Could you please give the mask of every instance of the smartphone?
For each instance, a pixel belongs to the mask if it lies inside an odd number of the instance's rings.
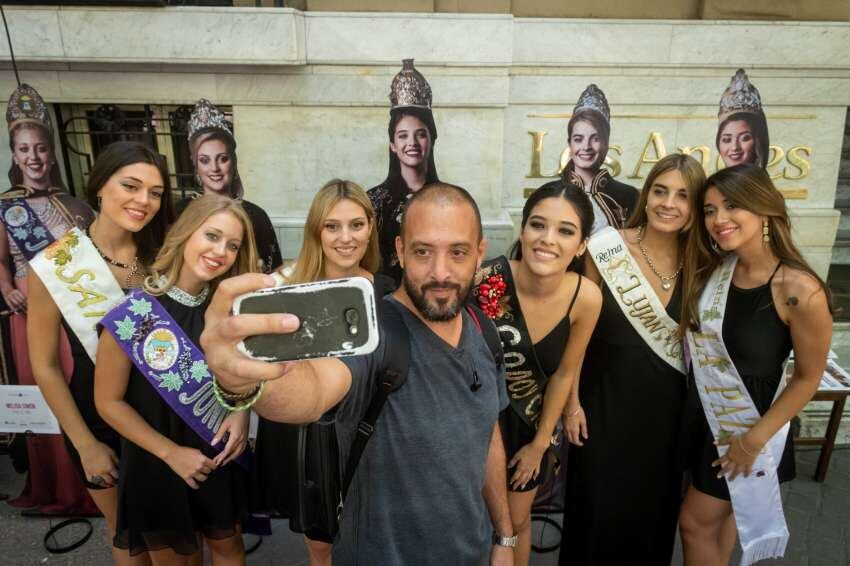
[[[289,313],[299,317],[300,327],[296,332],[289,334],[273,334],[250,336],[238,344],[239,351],[254,359],[272,362],[298,360],[321,357],[336,357],[369,354],[377,347],[379,338],[373,287],[370,281],[362,277],[348,278],[268,288],[240,296],[236,300],[233,307],[234,314],[258,314]]]

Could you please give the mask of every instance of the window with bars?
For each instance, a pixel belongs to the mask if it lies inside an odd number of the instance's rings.
[[[188,123],[193,105],[174,106],[160,105],[128,105],[106,104],[96,105],[74,104],[55,104],[54,109],[57,120],[65,177],[70,192],[79,196],[83,195],[89,171],[100,152],[108,145],[116,141],[138,141],[151,147],[166,157],[172,188],[177,199],[196,188],[187,138]],[[232,121],[232,107],[220,106],[220,110]]]

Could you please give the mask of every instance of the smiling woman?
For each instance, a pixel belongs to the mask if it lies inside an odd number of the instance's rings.
[[[199,549],[199,531],[211,549],[213,564],[235,563],[244,560],[240,526],[248,511],[248,473],[234,462],[247,445],[248,411],[240,411],[227,414],[208,414],[200,407],[211,405],[197,402],[186,414],[171,408],[210,391],[211,377],[201,356],[186,361],[187,343],[197,344],[204,325],[204,315],[210,290],[225,278],[257,270],[250,220],[238,202],[223,196],[208,195],[194,200],[170,230],[144,284],[145,293],[131,295],[131,314],[151,315],[158,322],[150,335],[139,329],[136,347],[151,368],[172,371],[149,376],[139,364],[134,365],[117,340],[131,337],[135,332],[124,333],[122,325],[134,322],[128,317],[119,323],[119,332],[107,322],[98,347],[95,396],[97,408],[104,419],[127,440],[122,458],[115,545],[135,555],[148,551],[154,563],[186,564]],[[195,430],[200,418],[213,441],[209,443]],[[184,383],[191,380],[197,389],[181,394]],[[170,317],[173,326],[162,323]],[[225,445],[216,447],[226,437]]]
[[[719,123],[717,132],[716,145],[720,155],[726,167],[730,167],[744,163],[750,163],[765,168],[769,155],[769,136],[766,118],[763,111],[761,99],[758,89],[751,83],[743,69],[738,69],[721,98],[718,116]]]

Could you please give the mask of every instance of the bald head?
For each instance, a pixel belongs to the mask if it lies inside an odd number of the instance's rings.
[[[407,219],[411,214],[416,214],[416,209],[422,205],[429,204],[442,208],[470,207],[475,219],[475,225],[477,226],[478,242],[483,239],[483,230],[480,212],[477,204],[469,192],[458,186],[441,182],[436,182],[425,186],[413,194],[406,204],[404,213],[401,220],[400,235],[402,240],[406,239],[405,230],[408,224]]]

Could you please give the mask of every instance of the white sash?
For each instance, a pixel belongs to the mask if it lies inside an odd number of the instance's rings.
[[[105,314],[123,299],[124,293],[109,268],[87,236],[78,228],[73,228],[34,257],[29,264],[41,280],[68,324],[94,362],[98,343],[97,324]]]
[[[748,392],[723,342],[722,331],[728,294],[737,257],[731,253],[712,274],[699,301],[700,331],[687,331],[688,348],[698,391],[706,417],[715,440],[734,434],[742,434],[751,428],[761,417]],[[768,442],[756,459],[749,477],[739,476],[734,480],[727,482],[743,552],[741,565],[746,566],[760,560],[783,556],[789,535],[782,507],[777,471],[785,445],[789,426],[787,422]],[[785,387],[784,378],[776,390],[775,400]],[[721,456],[728,450],[728,446],[718,446],[718,452]]]
[[[602,278],[608,286],[618,305],[631,325],[653,352],[675,369],[684,374],[686,373],[681,342],[677,336],[679,324],[670,317],[654,290],[644,276],[634,258],[617,230],[611,227],[606,227],[593,236],[588,244],[592,259],[596,265]]]

